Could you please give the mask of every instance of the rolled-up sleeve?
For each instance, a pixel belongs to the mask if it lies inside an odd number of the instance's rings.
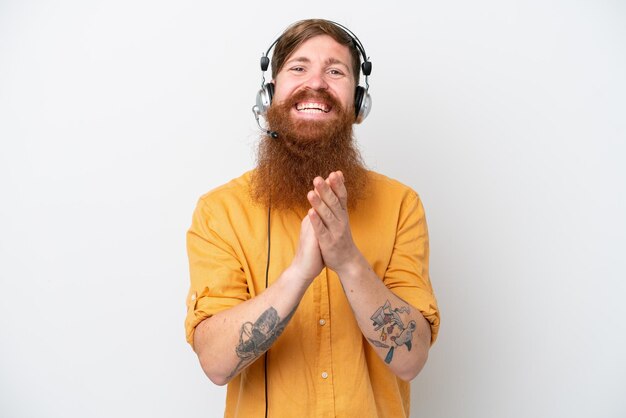
[[[431,346],[435,341],[439,332],[440,316],[439,311],[429,276],[429,247],[428,230],[423,206],[418,195],[412,192],[403,200],[398,219],[396,238],[392,255],[383,280],[386,286],[395,294],[420,311],[430,324],[431,330]]]
[[[189,260],[190,280],[190,287],[186,302],[187,308],[187,314],[185,322],[186,338],[189,344],[193,346],[194,332],[197,325],[205,319],[221,311],[232,307],[250,298],[245,275],[241,264],[232,246],[228,243],[233,231],[228,218],[216,210],[211,210],[210,206],[205,199],[200,199],[194,212],[191,226],[187,233],[187,251]]]

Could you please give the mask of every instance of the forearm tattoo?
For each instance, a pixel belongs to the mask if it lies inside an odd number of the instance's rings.
[[[380,306],[370,318],[373,321],[374,331],[380,331],[379,339],[368,338],[371,344],[376,347],[389,349],[384,361],[388,364],[392,361],[394,353],[395,347],[399,347],[406,346],[410,352],[412,345],[413,333],[416,329],[416,324],[414,320],[410,320],[406,326],[402,320],[400,314],[409,314],[410,310],[408,306],[403,306],[399,308],[392,308],[388,299],[383,306]]]
[[[244,368],[255,360],[270,348],[283,331],[285,327],[295,312],[295,307],[283,320],[279,317],[277,312],[272,306],[260,315],[254,323],[250,322],[246,322],[241,326],[239,343],[235,349],[236,353],[240,360],[235,368],[231,373],[228,378],[229,379],[238,374]]]

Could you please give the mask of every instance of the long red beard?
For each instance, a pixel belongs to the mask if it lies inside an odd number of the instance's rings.
[[[272,104],[267,113],[267,119],[270,129],[278,133],[278,138],[263,136],[259,145],[257,160],[257,167],[252,176],[252,197],[258,203],[278,209],[299,209],[311,207],[305,195],[313,188],[312,183],[316,175],[326,179],[331,172],[339,170],[343,172],[348,193],[348,205],[351,209],[364,197],[367,179],[367,172],[353,138],[352,126],[355,120],[353,108],[345,109],[326,91],[303,90],[281,104]],[[290,114],[296,103],[307,98],[318,98],[331,105],[337,116],[336,120],[326,121],[294,120]]]

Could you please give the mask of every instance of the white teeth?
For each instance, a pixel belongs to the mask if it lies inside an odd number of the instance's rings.
[[[297,111],[302,111],[308,113],[318,113],[322,112],[327,113],[329,110],[327,106],[325,104],[321,103],[310,103],[306,102],[308,103],[298,103],[296,107]]]

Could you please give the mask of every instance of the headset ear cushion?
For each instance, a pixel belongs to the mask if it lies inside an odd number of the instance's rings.
[[[271,104],[274,94],[274,84],[270,82],[266,84],[267,96],[268,96],[269,104]]]
[[[274,87],[273,83],[266,83],[258,92],[256,98],[256,104],[255,108],[257,109],[259,115],[265,116],[271,104],[274,93]]]
[[[361,86],[357,86],[355,93],[355,123],[359,124],[367,117],[371,109],[371,97],[368,92],[365,88]]]
[[[360,115],[362,112],[362,107],[363,99],[366,93],[365,89],[361,86],[357,86],[355,92],[354,105],[355,113],[355,117],[358,121]]]

